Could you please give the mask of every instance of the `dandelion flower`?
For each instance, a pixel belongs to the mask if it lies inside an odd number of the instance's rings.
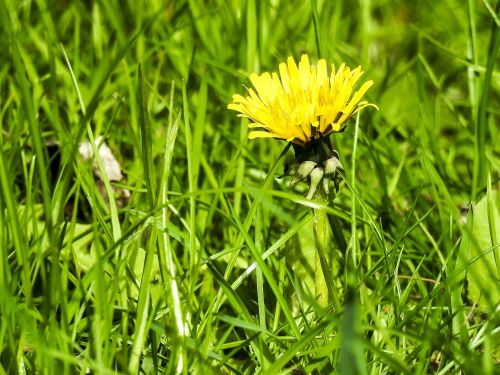
[[[364,95],[372,85],[372,81],[365,82],[354,92],[354,87],[363,73],[360,66],[352,70],[343,64],[336,70],[333,64],[329,76],[326,62],[323,58],[315,65],[311,65],[307,55],[302,55],[298,68],[292,56],[288,58],[287,64],[279,64],[279,77],[277,72],[250,75],[250,80],[254,88],[247,89],[248,93],[247,97],[236,94],[228,108],[239,112],[238,116],[250,118],[248,138],[274,138],[284,140],[291,143],[295,152],[295,160],[285,170],[285,175],[292,177],[291,185],[307,179],[310,187],[306,197],[321,202],[328,202],[332,185],[338,190],[342,177],[341,173],[343,169],[338,152],[333,148],[329,135],[343,130],[348,120],[355,114],[367,106],[375,106],[362,99]],[[315,291],[319,304],[326,307],[331,299],[335,307],[339,309],[338,298],[334,288],[333,296],[330,300],[324,271],[330,268],[324,266],[325,253],[331,248],[330,226],[326,211],[323,207],[315,207],[314,212],[314,231],[318,250],[315,263]]]
[[[294,146],[305,148],[309,142],[325,137],[333,133],[342,131],[350,117],[365,107],[374,105],[360,99],[372,85],[374,81],[366,81],[353,95],[353,88],[363,73],[360,66],[352,70],[343,64],[337,69],[333,65],[329,76],[325,59],[320,59],[316,65],[311,65],[307,55],[302,55],[298,68],[292,56],[288,58],[287,64],[279,64],[279,73],[251,74],[250,79],[255,89],[249,88],[247,97],[237,94],[233,95],[233,102],[227,107],[240,113],[237,115],[251,119],[249,138],[274,138],[292,142]]]
[[[328,135],[344,130],[348,120],[355,114],[367,106],[377,106],[361,99],[372,85],[372,81],[365,82],[354,92],[354,87],[363,73],[360,66],[352,70],[343,64],[337,69],[332,65],[329,76],[326,62],[323,58],[315,65],[311,65],[307,55],[302,55],[298,67],[292,57],[288,57],[287,64],[279,64],[279,77],[277,72],[250,75],[250,79],[255,89],[249,88],[247,97],[235,93],[232,104],[227,105],[229,109],[239,112],[238,116],[251,119],[249,138],[274,138],[291,142],[295,152],[295,161],[288,166],[284,175],[292,176],[291,185],[308,178],[309,184],[308,198],[313,198],[319,192],[321,197],[329,197],[331,181],[337,191],[341,180],[339,175],[343,169],[338,152],[333,147]]]

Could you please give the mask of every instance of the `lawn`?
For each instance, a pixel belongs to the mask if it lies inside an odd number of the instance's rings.
[[[141,0],[0,0],[0,316],[0,374],[9,374],[473,374],[497,375],[500,362],[500,73],[498,69],[500,41],[500,0],[339,1],[321,0]],[[305,53],[313,65],[322,59],[336,66],[363,67],[361,82],[374,81],[363,99],[374,104],[353,115],[344,130],[329,136],[343,166],[328,197],[308,196],[308,181],[296,183],[285,173],[294,162],[294,150],[286,141],[269,138],[248,139],[250,121],[228,108],[234,94],[246,95],[252,73],[277,72],[290,56],[298,62]]]

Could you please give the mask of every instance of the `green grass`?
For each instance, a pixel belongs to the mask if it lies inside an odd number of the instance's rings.
[[[499,242],[500,228],[500,144],[499,1],[312,1],[250,0],[110,1],[0,0],[0,191],[0,374],[144,373],[309,374],[497,374],[500,360]],[[302,53],[337,64],[362,65],[367,79],[376,81],[367,96],[380,110],[367,109],[342,133],[331,136],[346,171],[340,193],[325,206],[333,237],[327,256],[340,306],[318,304],[314,297],[314,266],[313,201],[305,200],[306,186],[291,188],[288,179],[278,179],[291,152],[283,141],[246,139],[247,123],[226,108],[233,93],[242,93],[252,71],[274,71],[289,55],[298,59]],[[92,164],[78,157],[79,143],[102,135],[118,157],[127,181],[95,181]],[[130,199],[124,199],[122,188],[131,191]],[[103,161],[96,157],[96,166],[102,171]]]

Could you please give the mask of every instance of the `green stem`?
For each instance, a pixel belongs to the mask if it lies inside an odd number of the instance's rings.
[[[333,251],[333,240],[327,214],[325,208],[320,207],[314,209],[314,230],[316,243],[315,270],[315,294],[320,306],[326,307],[330,301],[333,305],[336,311],[340,311],[340,302],[334,286],[331,267],[328,263],[327,259],[327,255]],[[323,204],[327,202],[323,193],[320,189],[317,194],[316,199],[319,203]]]
[[[317,298],[319,305],[323,307],[326,307],[328,303],[328,290],[325,278],[322,271],[320,255],[319,254],[319,245],[318,250],[315,257],[315,294]]]

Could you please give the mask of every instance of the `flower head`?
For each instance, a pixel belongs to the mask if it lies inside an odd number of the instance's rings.
[[[333,64],[328,77],[327,64],[324,59],[319,60],[317,65],[311,65],[307,55],[302,55],[298,68],[292,56],[288,58],[287,64],[279,64],[279,78],[276,72],[271,73],[266,72],[261,75],[251,74],[250,79],[255,89],[249,88],[247,97],[237,94],[233,96],[233,102],[227,107],[241,113],[237,116],[247,117],[251,120],[249,138],[270,137],[292,142],[295,146],[304,147],[311,141],[327,136],[332,133],[342,131],[347,120],[362,109],[373,104],[360,100],[374,82],[366,81],[353,95],[353,88],[363,73],[360,67],[352,70],[343,64],[336,70]]]

